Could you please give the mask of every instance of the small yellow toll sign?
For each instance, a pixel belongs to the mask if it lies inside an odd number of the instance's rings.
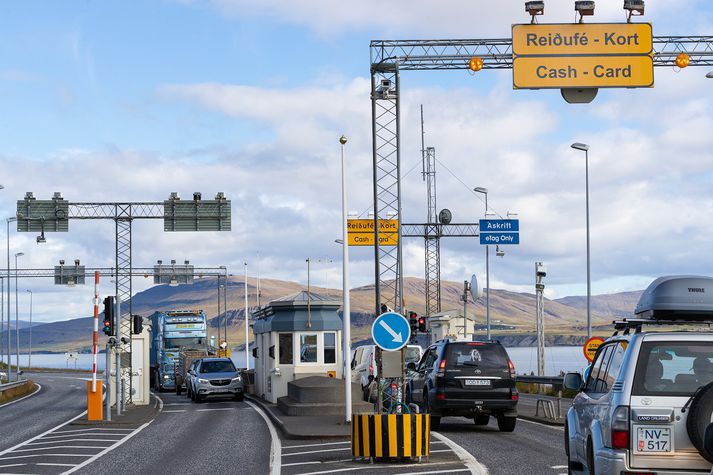
[[[600,337],[591,337],[584,343],[583,350],[584,355],[591,364],[594,358],[599,347],[603,344],[605,340]]]

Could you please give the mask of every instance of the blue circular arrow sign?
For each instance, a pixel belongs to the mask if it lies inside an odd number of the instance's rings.
[[[401,349],[409,342],[411,335],[411,330],[408,320],[403,316],[394,312],[388,312],[381,315],[375,319],[372,325],[372,338],[376,345],[387,351],[396,351]]]

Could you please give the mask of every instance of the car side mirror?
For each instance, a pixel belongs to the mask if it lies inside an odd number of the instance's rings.
[[[580,373],[576,373],[567,373],[564,377],[563,385],[565,389],[579,391],[581,388],[583,382],[582,377]]]
[[[416,365],[414,362],[410,362],[406,365],[406,369],[410,371],[416,371]]]
[[[713,455],[713,422],[706,427],[704,435],[703,445],[704,449],[708,454]]]

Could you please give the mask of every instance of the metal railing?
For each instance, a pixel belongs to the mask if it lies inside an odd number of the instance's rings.
[[[563,376],[545,376],[523,375],[516,375],[516,382],[523,383],[536,384],[540,384],[558,386],[562,386],[564,378]]]

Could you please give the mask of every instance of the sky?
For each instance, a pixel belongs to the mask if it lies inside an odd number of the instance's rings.
[[[157,219],[133,223],[133,265],[151,267],[158,259],[184,261],[203,267],[227,266],[230,272],[241,274],[246,261],[249,275],[307,282],[307,258],[311,259],[311,281],[316,285],[341,288],[341,229],[340,136],[345,133],[349,210],[366,218],[372,206],[371,105],[369,97],[369,41],[379,39],[510,38],[512,24],[530,22],[521,2],[389,0],[348,2],[264,0],[11,1],[0,6],[0,217],[14,216],[16,203],[29,190],[39,199],[48,199],[58,190],[70,202],[164,201],[175,190],[186,200],[199,190],[205,199],[223,191],[232,202],[232,231],[223,233],[165,233]],[[586,294],[585,164],[583,154],[569,147],[575,141],[589,144],[592,294],[642,289],[657,276],[671,274],[712,274],[713,80],[704,77],[711,67],[657,67],[654,89],[603,89],[590,105],[567,105],[556,90],[513,90],[511,70],[408,72],[402,73],[401,135],[403,222],[426,221],[426,186],[421,176],[420,105],[424,108],[426,145],[436,147],[438,207],[451,209],[454,222],[474,222],[485,214],[483,198],[471,191],[477,186],[489,188],[489,208],[498,214],[517,213],[520,220],[520,245],[505,248],[505,257],[490,256],[490,287],[533,293],[535,260],[547,265],[546,295],[551,298]],[[76,259],[90,267],[111,267],[114,259],[114,224],[110,221],[71,221],[69,233],[48,233],[46,244],[35,244],[35,234],[10,231],[10,253],[22,252],[19,268],[47,268]],[[32,289],[34,318],[43,322],[91,314],[92,286],[61,288],[44,279],[25,279],[19,282],[21,317],[26,319]],[[713,34],[713,3],[703,0],[647,0],[644,21],[653,23],[654,36]],[[485,252],[475,239],[445,238],[441,241],[442,280],[458,281],[485,277]],[[357,286],[373,283],[373,248],[350,248],[351,284]],[[404,275],[423,278],[425,260],[422,239],[404,239]],[[573,23],[573,1],[547,0],[541,23]],[[625,22],[621,0],[599,1],[592,22]],[[102,281],[100,295],[113,294],[111,282]],[[1,263],[5,265],[6,228],[3,222]],[[151,282],[137,277],[134,291],[146,289]]]

